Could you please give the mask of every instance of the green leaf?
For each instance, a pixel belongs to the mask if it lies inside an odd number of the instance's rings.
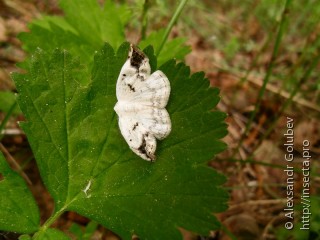
[[[47,230],[43,232],[39,232],[31,239],[38,240],[58,240],[56,239],[63,240],[70,240],[70,238],[62,232],[56,229],[51,228],[49,229],[45,229]]]
[[[226,210],[227,192],[219,187],[226,179],[208,166],[207,162],[216,154],[225,149],[225,144],[218,140],[227,134],[225,120],[226,114],[212,110],[219,101],[218,89],[209,88],[209,82],[201,72],[190,76],[190,69],[182,63],[177,64],[172,60],[159,67],[169,78],[172,89],[168,109],[172,122],[172,131],[168,138],[158,143],[157,160],[154,164],[143,160],[129,149],[118,128],[117,117],[113,109],[116,102],[115,85],[121,68],[127,58],[129,43],[124,43],[116,53],[108,43],[96,54],[91,77],[87,76],[85,68],[78,60],[65,51],[55,50],[51,56],[39,50],[35,53],[25,75],[15,74],[14,78],[19,94],[19,104],[27,120],[22,126],[27,135],[35,156],[44,182],[54,199],[56,206],[55,218],[67,210],[77,212],[96,221],[117,233],[124,239],[131,239],[132,234],[136,234],[142,239],[181,239],[180,227],[205,235],[211,230],[219,227],[219,223],[212,213]],[[154,56],[148,55],[152,66],[156,66]],[[150,55],[153,51],[150,48],[145,51]]]
[[[20,235],[18,239],[21,240],[31,240],[31,236],[29,235]]]
[[[65,49],[67,49],[72,52],[79,55],[83,61],[88,62],[93,61],[92,56],[95,50],[99,48],[103,44],[101,43],[96,49],[94,45],[87,42],[81,37],[79,37],[77,31],[70,25],[64,19],[56,17],[45,17],[40,20],[35,20],[29,27],[31,33],[21,33],[19,36],[20,40],[24,43],[23,47],[27,52],[31,53],[35,51],[38,47],[43,49],[52,50],[58,47]]]
[[[72,224],[69,229],[69,232],[72,233],[77,240],[83,240],[82,235],[83,237],[83,231],[81,227],[81,226],[76,223],[72,223]]]
[[[93,54],[96,50],[100,49],[104,42],[110,43],[113,47],[117,48],[125,40],[124,29],[131,16],[130,12],[127,5],[118,5],[111,0],[107,0],[103,5],[99,5],[97,1],[89,0],[79,0],[75,1],[61,0],[60,5],[65,14],[65,17],[54,17],[46,16],[39,20],[34,20],[29,26],[31,33],[21,33],[19,37],[24,44],[23,46],[26,51],[30,53],[34,52],[38,47],[42,49],[53,50],[57,48],[66,49],[72,53],[80,56],[81,60],[87,63],[92,61]]]
[[[114,47],[118,47],[124,40],[124,24],[121,20],[125,19],[121,17],[123,12],[123,7],[117,10],[115,3],[110,0],[106,1],[103,7],[99,6],[96,1],[81,0],[73,1],[65,0],[61,0],[60,5],[64,11],[66,20],[74,29],[76,29],[80,36],[85,39],[89,43],[95,45],[96,47],[100,47],[104,41],[108,42]]]
[[[69,231],[75,236],[77,240],[88,240],[92,239],[92,237],[95,231],[96,231],[99,224],[97,222],[93,221],[92,221],[90,222],[89,222],[87,226],[86,226],[84,230],[83,229],[82,227],[75,223],[74,223],[70,226]]]
[[[125,39],[125,35],[123,30],[130,19],[132,14],[126,4],[120,5],[108,0],[101,7],[96,1],[88,0],[71,1],[65,0],[61,0],[60,4],[65,13],[65,17],[49,16],[45,16],[38,20],[34,20],[29,26],[31,32],[19,34],[20,40],[24,43],[23,47],[27,52],[32,53],[38,48],[49,50],[53,50],[58,47],[64,49],[68,49],[71,53],[80,57],[82,62],[92,62],[93,53],[101,47],[104,42],[108,42],[116,49]],[[173,58],[181,60],[190,52],[190,47],[185,45],[186,38],[175,38],[167,42],[158,57],[158,62],[160,65]],[[149,45],[153,45],[156,50],[159,48],[165,31],[165,28],[152,33],[138,45],[143,49]]]
[[[185,45],[186,39],[184,38],[175,38],[173,39],[168,41],[163,48],[158,57],[158,61],[159,65],[161,65],[171,59],[174,59],[183,60],[187,54],[191,51],[190,47]],[[160,46],[165,30],[166,29],[160,29],[162,30],[152,32],[146,39],[141,41],[139,45],[139,47],[143,49],[149,45],[151,45],[155,48],[155,52],[157,52],[157,50]]]
[[[21,176],[10,168],[3,156],[0,152],[0,230],[7,231],[23,233],[32,233],[36,231],[39,227],[40,218],[38,208],[32,195],[26,184]]]
[[[0,111],[7,112],[8,112],[13,105],[16,101],[16,97],[14,93],[13,92],[5,91],[0,91]],[[12,113],[15,114],[21,114],[21,111],[18,105],[17,104]]]
[[[92,221],[90,222],[89,222],[85,229],[85,234],[84,232],[83,238],[84,240],[88,240],[92,239],[92,237],[94,233],[97,229],[99,225],[97,222],[93,221]]]

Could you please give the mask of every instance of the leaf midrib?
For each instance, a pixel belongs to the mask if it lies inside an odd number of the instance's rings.
[[[65,74],[66,62],[66,53],[64,50],[63,55],[63,64],[62,79],[64,91],[63,92],[63,102],[65,110],[64,114],[65,130],[66,128],[65,137],[66,141],[67,161],[67,170],[68,174],[67,185],[67,194],[65,202],[65,204],[68,204],[70,195],[70,167],[71,169],[70,163],[71,163],[70,159],[71,159],[69,147],[69,126],[70,128],[69,122],[68,115],[69,117],[69,112],[66,95],[66,78]]]

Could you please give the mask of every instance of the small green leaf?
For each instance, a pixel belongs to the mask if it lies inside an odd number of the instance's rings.
[[[36,231],[39,227],[40,217],[38,208],[32,195],[26,184],[21,176],[10,168],[3,156],[0,152],[0,230],[7,231],[23,233],[32,233]]]
[[[70,238],[62,232],[56,229],[50,228],[45,230],[47,231],[41,232],[36,233],[34,237],[32,238],[35,240],[70,240]]]
[[[99,225],[98,223],[94,221],[90,221],[87,226],[86,225],[84,236],[83,234],[83,239],[86,240],[90,240],[92,236],[97,229]]]
[[[0,91],[0,111],[7,112],[9,111],[11,107],[16,101],[16,97],[14,93],[13,92],[5,91]],[[12,113],[15,114],[21,114],[21,111],[18,105],[17,104]]]
[[[19,235],[19,240],[31,240],[31,236],[29,235],[21,235],[20,237]]]
[[[72,233],[77,240],[83,240],[82,235],[83,237],[83,231],[81,227],[82,226],[80,226],[76,223],[72,223],[72,224],[69,229],[69,232]]]
[[[70,226],[69,231],[70,232],[75,236],[77,240],[90,240],[95,231],[96,231],[99,224],[97,222],[93,221],[90,221],[87,226],[83,229],[84,228],[78,225],[79,224],[74,223]]]
[[[190,47],[185,45],[186,39],[184,38],[175,38],[173,39],[168,41],[164,46],[158,57],[158,61],[159,65],[161,65],[168,61],[168,60],[173,59],[183,60],[187,54],[191,51]],[[146,39],[140,42],[139,46],[143,49],[149,45],[153,45],[155,49],[155,53],[160,46],[165,30],[166,29],[160,29],[162,30],[152,32]]]
[[[180,227],[205,235],[211,230],[219,227],[219,223],[212,213],[226,210],[227,192],[219,187],[226,179],[208,166],[207,162],[216,154],[225,149],[225,144],[218,140],[227,134],[225,120],[226,114],[212,110],[219,101],[218,89],[209,88],[209,82],[201,72],[190,76],[190,69],[182,63],[177,64],[172,60],[159,67],[171,81],[171,96],[167,107],[172,121],[172,131],[168,138],[158,143],[157,162],[151,163],[143,160],[131,151],[119,131],[117,117],[113,109],[117,101],[115,87],[119,72],[128,55],[129,43],[122,44],[116,54],[108,43],[96,54],[91,77],[85,74],[85,66],[65,51],[55,50],[53,54],[49,55],[40,50],[35,53],[25,74],[13,76],[19,93],[19,104],[27,120],[22,126],[27,135],[35,156],[44,182],[55,201],[57,214],[67,211],[75,211],[100,223],[117,233],[124,239],[131,239],[132,234],[136,234],[142,239],[181,239]],[[147,51],[152,66],[156,66],[153,50],[148,47]]]

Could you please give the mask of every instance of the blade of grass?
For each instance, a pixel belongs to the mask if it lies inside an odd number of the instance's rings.
[[[295,71],[297,71],[299,67],[304,66],[303,64],[309,63],[310,55],[310,49],[314,47],[312,46],[320,46],[320,38],[318,35],[316,39],[317,40],[311,40],[314,39],[314,33],[310,31],[310,34],[306,37],[305,41],[304,46],[299,57],[295,63],[290,69],[289,73],[288,73],[286,78],[285,81],[283,81],[280,91],[285,90],[286,90],[286,86],[290,84],[290,81],[292,81],[292,79],[295,79],[294,75]],[[311,29],[313,29],[317,26],[313,26],[313,28]],[[299,84],[298,82],[295,84]]]
[[[267,84],[269,81],[275,62],[276,58],[278,54],[280,45],[285,29],[287,22],[289,12],[292,0],[286,0],[285,4],[284,9],[281,15],[281,19],[276,37],[275,43],[271,58],[270,63],[268,67],[266,75],[264,79],[263,84],[259,92],[257,101],[256,102],[254,109],[246,126],[244,133],[243,133],[239,142],[234,152],[235,155],[236,153],[243,142],[245,137],[247,134],[249,130],[256,115],[260,109],[262,99],[264,95],[266,88]]]
[[[284,112],[287,108],[293,101],[294,96],[296,95],[299,89],[301,89],[301,87],[309,78],[313,71],[318,65],[320,61],[320,49],[319,49],[315,59],[314,60],[310,65],[308,69],[306,70],[304,75],[302,76],[300,80],[292,91],[288,99],[282,105],[280,109],[274,118],[269,127],[266,131],[264,135],[260,138],[258,143],[257,146],[259,146],[262,141],[268,137],[274,128],[280,117]],[[254,153],[254,150],[251,154],[252,157]]]
[[[141,40],[144,40],[146,36],[146,32],[148,25],[148,18],[147,13],[151,5],[150,0],[145,0],[143,7],[141,18]]]
[[[240,83],[241,84],[245,83],[248,79],[251,73],[257,66],[257,64],[260,58],[268,47],[272,38],[272,34],[269,34],[267,38],[262,45],[262,46],[258,51],[258,52],[253,59],[252,62],[249,67],[246,71],[244,77],[241,78]],[[273,28],[272,30],[274,30]]]
[[[237,240],[237,238],[223,223],[221,226],[221,230],[232,240]]]
[[[188,1],[189,0],[181,0],[177,8],[166,29],[161,43],[159,48],[158,48],[156,52],[156,56],[158,57],[162,49],[166,42],[171,31],[173,27],[180,15],[185,5]]]

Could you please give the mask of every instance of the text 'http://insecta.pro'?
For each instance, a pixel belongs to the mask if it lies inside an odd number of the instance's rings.
[[[141,50],[131,45],[128,57],[120,72],[116,86],[116,95],[118,101],[114,108],[119,117],[119,127],[122,134],[132,151],[142,158],[148,161],[154,161],[157,143],[156,139],[161,140],[168,136],[171,130],[171,121],[168,113],[165,108],[169,98],[171,88],[169,80],[162,71],[158,70],[150,75],[151,71],[149,60]]]

